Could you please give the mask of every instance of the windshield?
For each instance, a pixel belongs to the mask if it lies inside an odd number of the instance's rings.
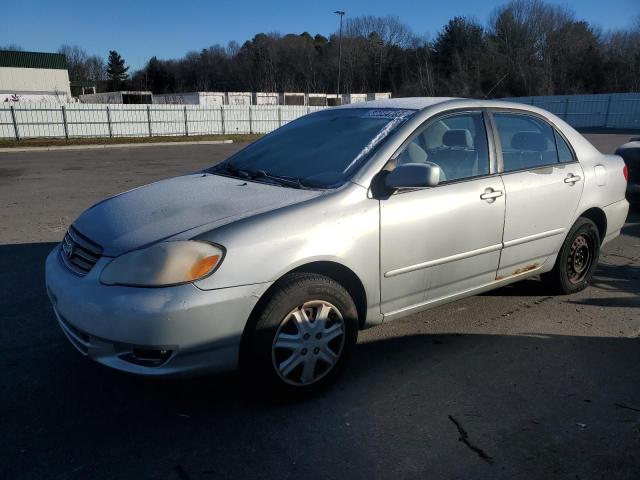
[[[349,109],[327,109],[295,120],[250,145],[210,171],[253,179],[284,179],[292,186],[308,187],[326,188],[341,185],[365,161],[373,150],[393,131],[410,117],[416,111],[403,109],[347,108]]]

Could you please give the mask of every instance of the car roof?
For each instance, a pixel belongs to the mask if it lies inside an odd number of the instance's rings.
[[[537,113],[548,118],[554,115],[547,111],[532,105],[500,100],[493,100],[453,97],[406,97],[402,98],[383,99],[342,105],[334,108],[397,108],[402,109],[423,110],[441,104],[447,104],[452,108],[500,108],[515,109]]]
[[[382,99],[342,105],[336,108],[395,108],[421,110],[434,105],[456,99],[453,97],[404,97],[402,98]]]
[[[507,109],[535,113],[551,121],[556,125],[561,124],[562,130],[573,129],[561,119],[552,113],[539,107],[533,105],[501,100],[494,100],[452,97],[406,97],[404,98],[397,98],[376,100],[351,104],[347,104],[333,108],[345,109],[350,108],[373,108],[377,109],[388,108],[408,109],[420,111],[435,107],[440,110],[442,106],[446,104],[446,109],[479,108]]]

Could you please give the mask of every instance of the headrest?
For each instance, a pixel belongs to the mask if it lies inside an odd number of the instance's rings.
[[[542,152],[547,150],[547,141],[544,135],[538,132],[525,131],[519,132],[514,135],[511,140],[511,147],[516,150],[524,150]]]
[[[426,163],[428,156],[424,149],[423,149],[418,145],[414,142],[413,142],[408,145],[407,152],[411,163]]]
[[[445,132],[442,139],[443,144],[448,147],[453,147],[472,148],[473,144],[473,140],[470,131],[465,129],[453,129]]]

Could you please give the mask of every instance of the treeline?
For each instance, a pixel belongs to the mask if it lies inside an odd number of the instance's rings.
[[[513,0],[495,10],[486,25],[465,17],[454,17],[431,41],[420,37],[396,17],[346,17],[343,30],[340,93],[390,91],[396,96],[421,96],[444,95],[482,97],[640,91],[640,15],[630,29],[606,32],[578,18],[567,8],[545,3],[541,0]],[[144,68],[134,73],[128,81],[128,87],[160,93],[195,91],[263,91],[336,92],[337,84],[340,40],[337,32],[328,38],[321,35],[312,36],[306,32],[299,35],[259,34],[242,45],[232,42],[226,47],[216,45],[174,60],[163,60],[153,56]]]

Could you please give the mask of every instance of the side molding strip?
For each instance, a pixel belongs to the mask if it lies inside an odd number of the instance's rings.
[[[438,259],[409,266],[394,270],[389,271],[384,274],[384,277],[387,278],[414,271],[451,262],[472,257],[475,256],[500,250],[502,247],[502,243],[493,245],[470,251],[445,257]]]
[[[472,257],[479,255],[496,251],[501,249],[519,245],[544,238],[562,234],[567,230],[564,228],[559,228],[520,238],[470,251],[441,258],[389,271],[384,273],[384,277],[388,278],[422,269]]]
[[[559,228],[557,229],[551,230],[528,236],[504,242],[504,248],[506,248],[526,243],[532,241],[548,237],[559,235],[565,232],[567,230],[564,228]]]

